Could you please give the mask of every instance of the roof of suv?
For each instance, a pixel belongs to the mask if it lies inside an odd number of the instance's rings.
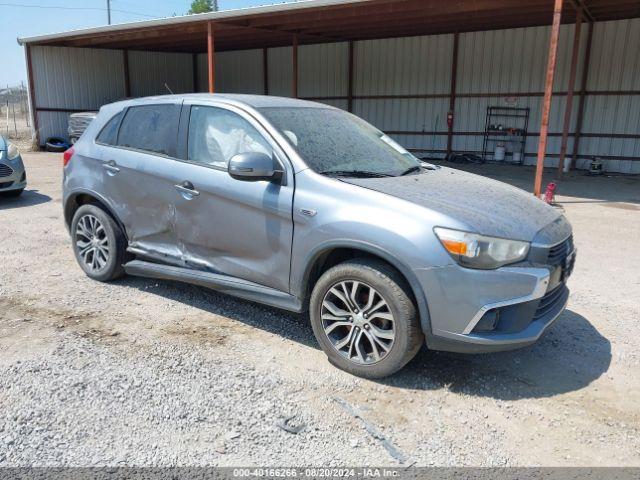
[[[177,99],[184,100],[203,100],[201,101],[220,99],[242,104],[255,108],[281,107],[280,108],[335,108],[328,105],[286,97],[242,94],[217,94],[200,93],[196,94],[181,94],[157,96],[138,98],[125,101],[125,103],[143,104],[159,100]]]

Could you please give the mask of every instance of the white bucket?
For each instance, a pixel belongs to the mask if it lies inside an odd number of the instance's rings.
[[[504,161],[505,157],[506,150],[505,146],[497,145],[495,149],[494,156],[494,160],[497,161]]]
[[[513,163],[520,163],[522,159],[522,153],[520,152],[513,152]]]

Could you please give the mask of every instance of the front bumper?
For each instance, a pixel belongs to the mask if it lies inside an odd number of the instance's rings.
[[[415,271],[425,293],[429,309],[431,332],[424,332],[429,349],[471,353],[476,353],[516,349],[534,343],[565,309],[569,296],[569,290],[566,286],[566,276],[558,277],[559,265],[529,265],[505,267],[495,270],[473,270],[454,265],[429,269],[419,269]],[[487,320],[492,327],[487,328]]]
[[[10,191],[23,189],[27,186],[25,170],[21,159],[18,156],[18,160],[9,161],[5,160],[0,161],[0,192]]]

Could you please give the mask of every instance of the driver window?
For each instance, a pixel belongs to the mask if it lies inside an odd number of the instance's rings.
[[[195,162],[226,169],[230,159],[238,153],[257,152],[272,155],[272,149],[269,144],[259,132],[247,121],[236,113],[221,108],[200,106],[192,106],[189,123],[188,148],[188,160]]]

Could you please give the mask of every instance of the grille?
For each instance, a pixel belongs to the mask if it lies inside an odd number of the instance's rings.
[[[561,284],[543,296],[540,301],[537,309],[534,315],[534,319],[540,318],[546,315],[559,305],[558,304],[561,300],[566,289],[566,285]]]
[[[0,182],[0,189],[2,189],[10,187],[14,182]]]
[[[0,164],[0,177],[7,177],[12,175],[14,171],[13,170],[12,168],[5,164]]]
[[[572,236],[563,242],[550,248],[548,256],[548,264],[553,265],[562,265],[565,259],[569,253],[573,251],[574,247],[573,240]]]

